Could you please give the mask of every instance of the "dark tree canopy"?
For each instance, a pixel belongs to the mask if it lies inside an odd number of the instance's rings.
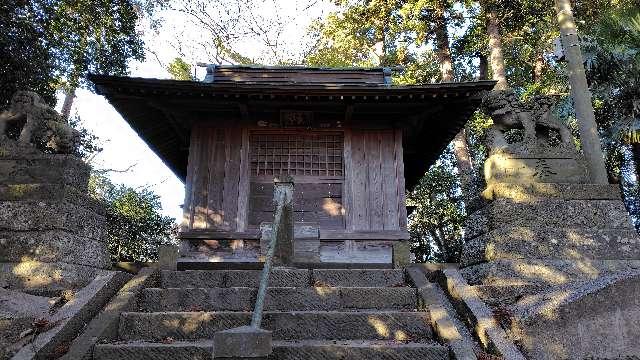
[[[62,87],[74,89],[79,86],[87,86],[85,79],[87,72],[122,75],[127,73],[129,60],[144,60],[144,49],[140,34],[136,28],[138,21],[143,14],[148,14],[163,3],[156,1],[117,0],[15,0],[0,3],[0,69],[2,89],[0,93],[0,105],[5,106],[13,92],[17,89],[37,91],[53,106],[55,89]]]
[[[45,30],[43,26],[45,16],[44,12],[40,9],[31,0],[15,0],[0,2],[0,108],[5,108],[8,104],[11,97],[17,90],[26,90],[38,92],[48,103],[53,104],[55,100],[55,90],[56,82],[55,69],[56,65],[50,52]]]

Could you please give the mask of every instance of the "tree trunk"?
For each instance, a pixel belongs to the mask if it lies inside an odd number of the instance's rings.
[[[488,79],[488,70],[489,66],[487,56],[481,53],[479,55],[478,53],[479,63],[479,77],[478,75],[479,80],[484,80]]]
[[[450,48],[448,36],[447,21],[445,15],[445,5],[443,1],[439,1],[435,16],[435,32],[437,56],[439,62],[442,79],[442,82],[452,82],[454,79],[454,74]]]
[[[509,87],[506,77],[505,65],[501,38],[500,27],[497,12],[489,6],[484,3],[485,8],[487,32],[489,39],[490,61],[493,79],[497,81],[495,88],[497,90],[507,90]]]
[[[460,178],[462,193],[465,200],[471,196],[472,188],[471,189],[472,181],[472,164],[466,137],[465,129],[463,128],[454,138],[452,142],[454,149],[453,149]]]
[[[542,53],[540,53],[536,58],[534,62],[533,71],[533,79],[534,83],[540,83],[542,80],[543,73],[545,65],[545,61],[544,57]]]
[[[560,27],[562,42],[568,65],[569,77],[576,116],[580,132],[580,138],[584,155],[588,168],[591,182],[597,184],[608,184],[608,179],[604,159],[593,108],[591,94],[588,88],[581,50],[579,44],[576,28],[569,0],[555,0],[557,16]]]
[[[69,118],[75,96],[75,87],[69,90],[65,90],[65,96],[63,104],[61,111],[61,114],[64,119],[68,119]]]
[[[444,1],[439,1],[436,10],[435,27],[436,47],[443,82],[450,82],[454,81],[453,61],[452,60],[448,36],[447,21],[445,14],[446,9]],[[472,167],[464,127],[455,137],[453,141],[454,149],[454,153],[461,182],[462,193],[465,197],[469,196],[469,186],[471,182],[472,172]]]

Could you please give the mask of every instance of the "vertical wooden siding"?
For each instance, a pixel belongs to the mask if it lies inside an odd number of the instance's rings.
[[[240,177],[243,149],[242,143],[243,139],[242,128],[216,128],[200,126],[195,126],[192,132],[189,158],[183,222],[183,230],[199,230],[236,231],[243,228],[243,224],[238,223],[245,220],[241,214],[243,210],[238,207],[243,205]]]
[[[402,139],[401,130],[365,130],[351,129],[345,135],[345,187],[344,194],[347,217],[346,222],[348,231],[365,231],[402,230],[406,229],[406,215],[404,187],[404,167],[402,157]]]

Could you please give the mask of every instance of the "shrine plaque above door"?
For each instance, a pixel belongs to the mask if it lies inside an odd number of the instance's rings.
[[[273,178],[281,174],[293,175],[295,185],[294,196],[294,221],[299,222],[308,222],[327,229],[345,229],[345,224],[342,203],[342,188],[344,180],[343,156],[344,136],[342,132],[332,131],[283,130],[279,131],[252,131],[249,136],[250,182],[250,191],[248,224],[250,228],[258,227],[260,223],[273,221]]]

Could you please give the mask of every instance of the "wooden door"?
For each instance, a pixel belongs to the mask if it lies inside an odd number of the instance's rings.
[[[332,131],[252,131],[249,136],[249,155],[250,189],[248,222],[249,228],[257,228],[260,223],[273,221],[273,177],[282,174],[293,175],[295,185],[294,196],[294,221],[302,223],[318,224],[321,228],[332,229],[345,229],[344,211],[342,205],[342,188],[344,180],[343,154],[344,137],[342,132]]]

